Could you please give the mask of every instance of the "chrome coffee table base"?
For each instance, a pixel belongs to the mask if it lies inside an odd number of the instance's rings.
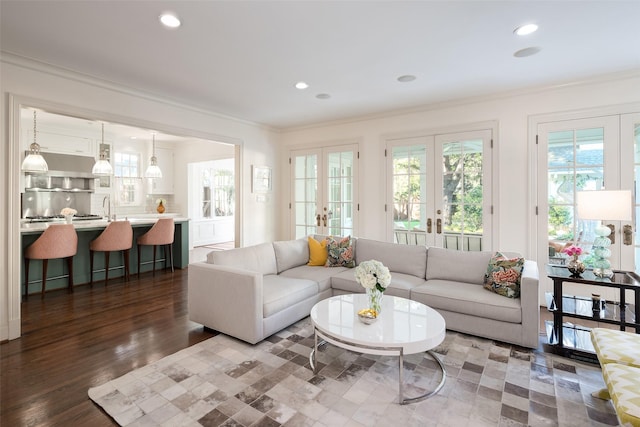
[[[446,371],[444,365],[436,354],[431,350],[426,351],[434,360],[440,368],[442,376],[441,380],[435,389],[419,396],[408,398],[404,398],[404,376],[403,359],[404,353],[402,347],[387,347],[369,346],[351,343],[321,331],[314,327],[314,346],[309,357],[309,362],[315,375],[317,372],[316,355],[319,346],[327,343],[331,343],[339,347],[355,351],[364,350],[365,353],[372,354],[391,354],[398,355],[399,361],[399,403],[402,405],[418,402],[428,398],[438,393],[444,385],[446,380]],[[319,343],[318,339],[319,335],[322,339]]]

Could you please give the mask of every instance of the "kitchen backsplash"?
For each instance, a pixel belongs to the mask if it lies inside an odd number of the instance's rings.
[[[174,195],[164,195],[154,194],[154,195],[145,195],[144,205],[136,206],[114,206],[112,202],[111,209],[111,214],[116,214],[117,218],[120,218],[124,216],[133,216],[142,213],[148,214],[153,213],[157,213],[157,205],[156,200],[162,198],[167,202],[162,204],[165,206],[165,212],[170,213],[181,213],[179,206],[174,203]],[[105,194],[93,194],[91,198],[91,213],[103,216],[106,216],[106,201],[105,206],[103,210],[103,201],[105,197]]]

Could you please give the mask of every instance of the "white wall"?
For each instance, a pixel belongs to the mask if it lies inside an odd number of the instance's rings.
[[[542,114],[578,110],[636,102],[640,101],[640,72],[596,79],[585,83],[505,95],[435,106],[418,111],[401,113],[379,117],[332,123],[284,131],[282,135],[281,165],[282,209],[287,213],[290,196],[288,181],[288,152],[291,147],[307,146],[320,146],[327,142],[360,139],[360,221],[359,236],[384,240],[386,227],[384,210],[385,196],[384,136],[424,130],[443,130],[450,131],[457,126],[483,122],[498,122],[498,135],[494,135],[494,149],[498,150],[497,162],[494,166],[494,178],[497,182],[498,195],[494,194],[494,213],[497,217],[498,229],[494,245],[495,249],[519,252],[532,259],[536,254],[530,252],[528,223],[533,211],[529,191],[529,175],[531,163],[529,154],[528,127],[529,116]],[[283,215],[280,224],[282,230],[288,230],[289,215]]]
[[[20,260],[18,224],[19,214],[18,178],[20,161],[18,148],[10,138],[11,124],[9,95],[36,100],[38,104],[71,107],[86,114],[90,117],[137,126],[153,128],[173,134],[189,136],[242,145],[240,169],[242,194],[240,203],[245,214],[241,219],[241,244],[245,245],[274,240],[277,232],[274,223],[276,203],[257,203],[250,193],[250,176],[252,164],[276,166],[278,133],[269,129],[249,122],[221,116],[207,111],[193,108],[114,86],[106,83],[4,54],[0,59],[1,73],[0,87],[2,95],[1,112],[0,168],[0,230],[0,341],[19,336],[20,326]]]

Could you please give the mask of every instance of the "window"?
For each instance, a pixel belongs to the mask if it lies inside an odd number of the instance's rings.
[[[140,156],[136,153],[128,153],[116,152],[114,156],[114,175],[116,179],[116,202],[121,206],[133,206],[142,204],[142,181],[139,176],[140,164]]]

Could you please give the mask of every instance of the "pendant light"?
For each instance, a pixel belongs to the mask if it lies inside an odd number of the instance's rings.
[[[155,154],[155,133],[151,135],[153,135],[153,151],[149,167],[146,169],[144,177],[149,178],[162,178],[162,173],[160,169],[157,164],[157,158]]]
[[[113,173],[113,169],[106,157],[106,152],[104,148],[104,131],[104,123],[102,123],[102,139],[101,148],[100,152],[99,159],[94,165],[91,172],[95,175],[103,176],[112,175]]]
[[[34,110],[33,115],[34,115],[33,128],[33,142],[30,146],[29,154],[25,158],[22,164],[21,168],[24,172],[37,173],[44,173],[48,171],[48,166],[44,158],[40,153],[40,147],[36,140],[36,110]]]

